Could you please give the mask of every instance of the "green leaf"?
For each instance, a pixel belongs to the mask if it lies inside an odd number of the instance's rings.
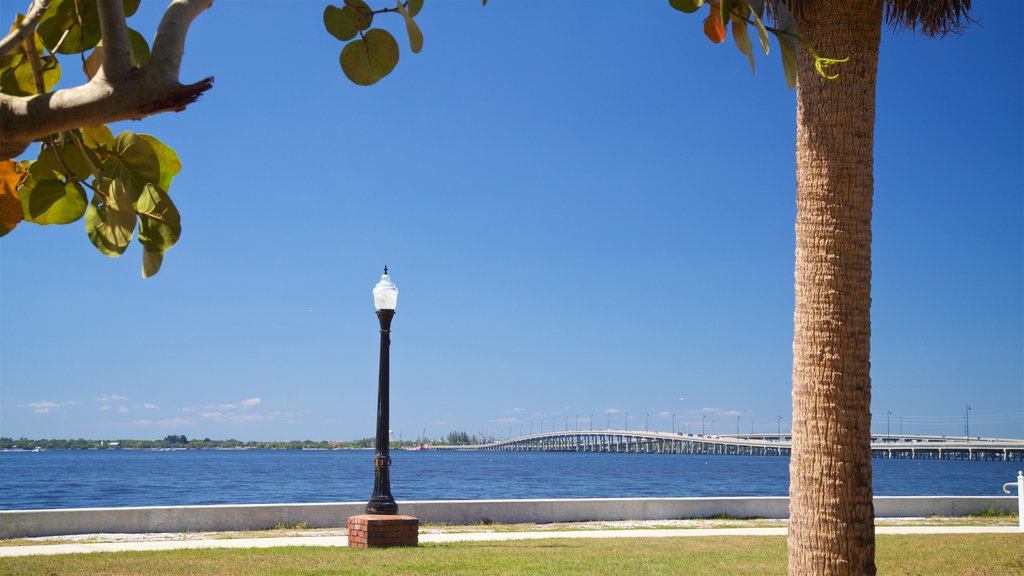
[[[748,0],[747,2],[749,6],[753,12],[759,19],[763,18],[764,14],[765,4],[765,0]]]
[[[789,34],[777,34],[780,45],[780,49],[787,85],[791,89],[795,89],[797,78],[797,68],[796,41],[797,27],[796,22],[785,3],[779,2],[776,7],[777,27]]]
[[[399,50],[398,45],[393,36],[383,29],[372,29],[365,33],[362,39],[354,40],[345,46],[340,55],[340,62],[344,73],[355,84],[366,86],[374,84],[393,70],[399,59]]]
[[[731,16],[732,6],[736,0],[719,0],[720,8],[719,15],[723,29],[727,28]]]
[[[152,252],[148,250],[143,250],[143,258],[142,277],[145,279],[151,277],[160,271],[163,259],[163,252]]]
[[[770,44],[768,32],[761,18],[761,16],[756,9],[753,14],[755,23],[758,33],[759,40],[765,55],[768,55],[770,50]],[[761,6],[762,14],[763,12],[763,1]]]
[[[408,11],[410,16],[416,17],[422,9],[425,0],[408,0]]]
[[[733,37],[737,47],[741,52],[747,56],[752,73],[755,71],[755,62],[752,50],[752,43],[747,31],[747,26],[746,21],[734,19],[732,25]]]
[[[751,8],[749,4],[744,0],[736,0],[733,4],[734,9],[734,16],[738,15],[740,19],[745,20],[747,19],[751,12]]]
[[[83,52],[96,46],[101,36],[96,0],[53,0],[38,24],[37,30],[47,48],[62,54],[75,54]]]
[[[788,88],[792,90],[796,87],[797,73],[797,67],[796,42],[794,39],[780,35],[779,40],[781,56],[786,80]]]
[[[145,139],[134,133],[126,131],[120,134],[115,141],[111,154],[103,164],[103,170],[106,178],[120,180],[127,192],[130,201],[134,202],[142,192],[146,184],[160,182],[161,174],[161,167],[159,159],[153,148]]]
[[[96,184],[104,194],[95,194],[86,211],[86,232],[92,242],[101,253],[112,257],[121,256],[133,237],[136,220],[136,214],[127,195],[127,189],[120,180],[105,180]]]
[[[65,175],[70,179],[82,181],[94,174],[89,160],[72,140],[73,136],[66,132],[57,139],[59,156],[62,161],[62,169],[66,167],[71,173]]]
[[[125,16],[129,17],[135,14],[142,0],[123,0],[123,4]]]
[[[419,53],[422,48],[423,42],[423,37],[422,33],[410,14],[403,5],[401,0],[398,0],[397,9],[404,18],[410,43],[410,48],[413,53]]]
[[[670,7],[685,13],[692,13],[697,11],[705,4],[705,0],[669,0]]]
[[[157,252],[164,252],[175,244],[181,235],[181,227],[180,214],[167,193],[161,189],[150,184],[146,186],[141,196],[134,206],[139,215],[140,228],[139,233],[139,241],[148,251]]]
[[[86,211],[88,200],[83,188],[76,182],[65,183],[59,180],[46,180],[37,182],[32,186],[19,188],[19,195],[27,221],[41,225],[66,224],[79,220]]]
[[[354,11],[350,9],[338,8],[329,4],[325,9],[323,15],[324,25],[328,32],[341,41],[347,41],[355,37],[357,30]]]
[[[64,178],[64,169],[60,164],[54,150],[48,146],[44,146],[36,160],[29,165],[29,173],[35,181],[56,180]]]
[[[345,8],[354,12],[355,24],[358,30],[362,31],[368,29],[372,24],[374,16],[372,9],[362,0],[344,0]]]
[[[11,96],[29,96],[37,94],[35,79],[30,60],[24,53],[23,43],[15,46],[0,59],[0,91]],[[48,92],[59,82],[61,75],[61,70],[56,58],[43,54],[43,44],[41,38],[36,34],[35,38],[37,54],[39,58],[43,74],[44,91]]]
[[[175,151],[164,143],[152,135],[144,134],[138,136],[142,138],[150,145],[157,156],[160,168],[160,177],[157,183],[164,190],[169,190],[172,180],[180,171],[182,166],[179,158]]]
[[[104,148],[111,151],[115,145],[115,140],[111,131],[105,124],[100,126],[86,127],[81,129],[85,145],[90,148]]]
[[[150,55],[150,51],[148,43],[144,36],[140,33],[133,29],[129,29],[129,46],[133,65],[137,67],[142,67],[148,62]]]
[[[55,56],[47,55],[41,57],[40,62],[43,73],[43,82],[45,92],[50,92],[57,84],[61,77],[61,70],[58,62]],[[36,45],[41,47],[41,43]]]

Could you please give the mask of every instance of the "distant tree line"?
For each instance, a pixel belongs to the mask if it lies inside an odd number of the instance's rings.
[[[178,449],[370,449],[375,448],[375,439],[371,437],[348,441],[314,441],[310,440],[278,441],[241,441],[234,439],[221,440],[203,439],[190,439],[184,434],[166,435],[162,440],[115,439],[111,440],[81,439],[37,439],[0,437],[0,450],[32,450],[36,448],[48,450],[115,450]],[[423,438],[415,440],[393,441],[389,444],[391,449],[406,449],[424,446],[449,445],[471,445],[493,442],[494,438],[481,435],[470,435],[465,432],[453,431],[445,437],[430,439]]]
[[[184,435],[169,435],[160,440],[117,439],[109,440],[81,439],[37,439],[0,437],[0,450],[32,450],[36,448],[47,450],[133,450],[160,449],[313,449],[348,449],[373,448],[373,438],[351,441],[319,441],[305,440],[283,441],[242,441],[234,439],[221,440],[203,439],[189,439]]]

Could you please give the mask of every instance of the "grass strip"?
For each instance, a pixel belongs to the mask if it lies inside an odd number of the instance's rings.
[[[786,573],[786,538],[725,536],[700,538],[619,539],[580,540],[554,539],[550,540],[426,545],[413,549],[364,550],[305,547],[236,550],[230,549],[185,550],[166,552],[125,552],[0,558],[0,574],[7,576],[50,574],[94,576],[137,574],[188,575],[410,575],[571,575],[584,574],[602,576],[705,574],[781,575]],[[1024,534],[882,535],[877,538],[877,560],[880,574],[961,575],[1024,575]]]

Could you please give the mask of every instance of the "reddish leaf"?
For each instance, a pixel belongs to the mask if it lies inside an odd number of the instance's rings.
[[[9,160],[0,162],[0,236],[7,235],[23,218],[23,209],[15,190],[23,176],[16,171],[16,162]]]
[[[726,29],[722,22],[718,6],[712,5],[710,10],[710,14],[704,23],[704,31],[706,35],[714,44],[718,44],[724,42],[726,35]]]

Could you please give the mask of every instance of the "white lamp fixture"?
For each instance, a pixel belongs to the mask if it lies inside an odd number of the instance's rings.
[[[374,302],[376,310],[395,310],[397,304],[398,290],[396,286],[392,281],[388,273],[388,268],[385,266],[383,275],[373,289]]]

